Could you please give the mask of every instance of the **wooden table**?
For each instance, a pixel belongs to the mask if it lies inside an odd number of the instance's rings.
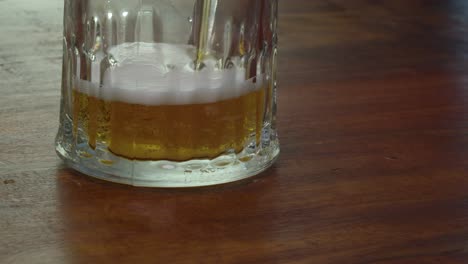
[[[58,125],[58,111],[61,62],[61,41],[62,1],[2,0],[0,8],[0,263],[468,263],[468,1],[394,0],[382,1],[360,0],[283,0],[280,6],[280,66],[279,119],[282,153],[275,166],[254,180],[219,187],[179,190],[136,188],[99,181],[65,168],[54,152],[53,141]]]

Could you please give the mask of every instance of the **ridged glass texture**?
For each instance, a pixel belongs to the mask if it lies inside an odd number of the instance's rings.
[[[204,186],[234,181],[258,174],[272,164],[279,152],[276,126],[277,0],[65,0],[62,87],[60,126],[56,139],[56,151],[68,165],[83,173],[106,180],[138,186],[175,187]]]

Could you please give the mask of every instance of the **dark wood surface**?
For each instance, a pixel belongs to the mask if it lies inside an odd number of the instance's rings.
[[[280,66],[279,119],[282,154],[276,165],[261,176],[251,180],[219,187],[179,190],[134,188],[95,180],[65,168],[54,152],[53,141],[57,129],[61,59],[61,31],[62,1],[2,0],[0,7],[0,263],[468,263],[468,1],[404,0],[373,1],[369,0],[280,0]]]

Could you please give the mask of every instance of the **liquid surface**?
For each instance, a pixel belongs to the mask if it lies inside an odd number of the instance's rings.
[[[157,43],[140,43],[124,43],[110,49],[107,58],[97,54],[95,60],[91,64],[88,81],[76,80],[74,89],[84,93],[109,101],[117,101],[145,105],[174,105],[215,102],[241,96],[262,87],[262,75],[255,77],[248,76],[239,58],[232,58],[232,63],[228,68],[224,65],[220,66],[218,61],[213,58],[206,58],[201,69],[195,70],[195,64],[196,50],[194,46]],[[114,64],[112,67],[107,64]]]

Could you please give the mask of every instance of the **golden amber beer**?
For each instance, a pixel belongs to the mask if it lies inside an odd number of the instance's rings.
[[[77,82],[73,91],[73,119],[75,128],[81,127],[91,147],[95,149],[97,144],[106,145],[113,154],[130,159],[145,160],[159,160],[182,161],[194,159],[211,159],[229,151],[238,153],[244,149],[248,141],[253,139],[258,145],[263,124],[263,116],[265,104],[265,88],[260,85],[261,81],[246,80],[245,70],[238,68],[216,69],[214,63],[199,71],[182,68],[183,64],[192,62],[188,57],[194,51],[188,46],[139,44],[138,50],[147,56],[125,62],[108,71],[106,78],[107,87],[101,87],[89,82]],[[164,72],[165,69],[149,67],[151,55],[163,60],[167,58],[166,64],[172,64],[170,71]],[[134,53],[136,48],[129,45],[120,47],[120,52]],[[133,55],[128,58],[139,58]]]
[[[97,141],[107,143],[110,151],[117,155],[131,159],[150,160],[163,160],[182,161],[192,159],[213,158],[229,150],[241,151],[252,134],[256,135],[256,140],[258,144],[262,121],[262,117],[264,102],[264,88],[239,97],[210,103],[175,105],[147,105],[135,104],[118,101],[108,101],[75,91],[73,96],[75,105],[73,113],[75,122],[81,122],[88,136],[90,146],[95,148]]]

